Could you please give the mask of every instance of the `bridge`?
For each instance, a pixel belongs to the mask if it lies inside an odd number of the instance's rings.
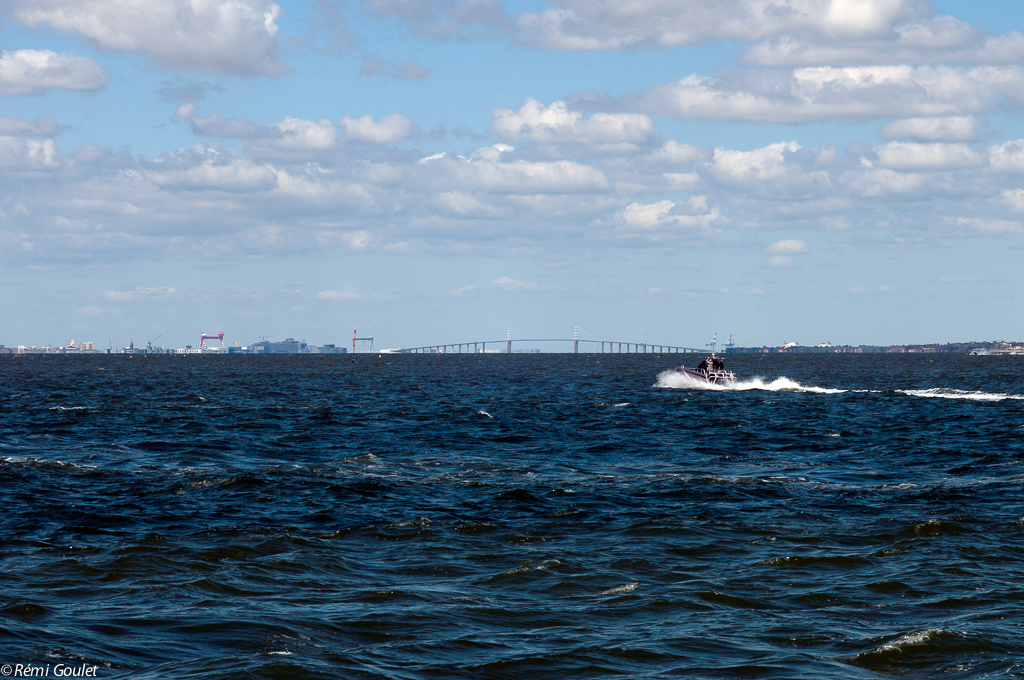
[[[702,353],[708,350],[663,344],[644,342],[579,339],[577,330],[572,339],[544,338],[512,339],[510,330],[505,340],[487,340],[429,345],[391,350],[392,352],[409,354],[422,353],[438,354],[447,353],[488,353],[487,345],[503,349],[492,349],[490,353],[501,352],[513,354],[513,343],[572,343],[572,353],[580,353],[580,344],[589,345],[589,351],[593,353],[630,353]],[[584,352],[588,351],[588,347],[584,347]]]

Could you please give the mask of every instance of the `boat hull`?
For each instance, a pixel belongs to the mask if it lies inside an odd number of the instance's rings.
[[[733,385],[736,381],[735,375],[731,372],[722,370],[705,372],[692,368],[681,366],[676,369],[676,373],[681,373],[695,380],[721,386]]]

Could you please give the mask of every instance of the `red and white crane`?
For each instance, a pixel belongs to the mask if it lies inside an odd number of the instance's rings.
[[[222,332],[216,335],[212,334],[202,333],[199,348],[201,350],[206,349],[206,340],[219,340],[220,344],[219,347],[224,347],[224,333]]]

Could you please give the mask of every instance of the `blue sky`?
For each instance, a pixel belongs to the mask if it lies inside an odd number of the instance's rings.
[[[743,344],[874,344],[1023,339],[1020,291],[1024,276],[1024,9],[1019,3],[898,0],[549,1],[449,0],[161,0],[11,0],[0,7],[0,344],[134,343],[196,344],[200,332],[223,333],[230,343],[296,337],[314,343],[346,343],[354,328],[389,347],[502,338],[508,326],[516,337],[580,337],[696,346],[731,333]]]

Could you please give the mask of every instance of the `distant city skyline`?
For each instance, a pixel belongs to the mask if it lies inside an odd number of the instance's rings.
[[[627,4],[584,0],[278,0],[166,0],[11,0],[0,7],[0,319],[0,345],[61,345],[73,338],[106,347],[111,336],[184,348],[206,331],[249,344],[265,336],[348,346],[354,328],[386,347],[468,342],[483,337],[569,337],[577,326],[581,337],[699,347],[734,333],[740,345],[875,345],[1015,340],[1024,337],[1024,66],[1024,5],[1003,0],[989,3],[912,0],[638,0]]]

